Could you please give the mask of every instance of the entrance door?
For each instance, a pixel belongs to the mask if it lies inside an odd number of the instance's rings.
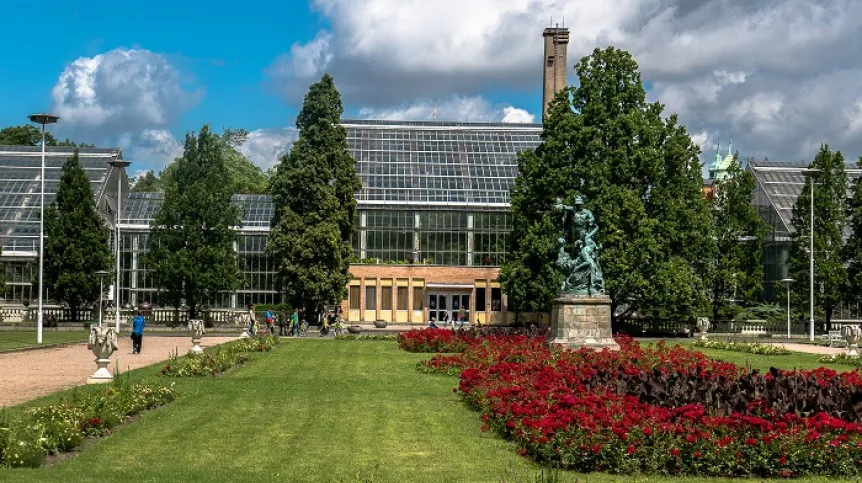
[[[469,324],[470,318],[470,294],[447,292],[438,292],[436,293],[430,293],[428,302],[429,312],[429,318],[433,318],[438,326],[443,326],[456,324],[460,325],[459,319]]]

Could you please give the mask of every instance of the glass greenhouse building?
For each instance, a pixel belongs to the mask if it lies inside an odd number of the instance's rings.
[[[507,318],[506,303],[497,280],[499,265],[506,257],[506,235],[512,229],[508,195],[518,171],[517,154],[540,144],[541,125],[529,124],[362,121],[342,121],[348,132],[348,146],[356,161],[363,188],[355,195],[358,202],[357,231],[352,242],[357,263],[352,265],[349,297],[342,306],[351,321],[387,320],[408,323],[424,323],[432,317],[438,320],[460,316],[484,323],[504,322]],[[245,275],[245,285],[212,304],[216,307],[242,307],[249,303],[278,303],[273,266],[263,254],[274,206],[267,195],[234,195],[233,202],[242,208],[236,243],[239,264]],[[149,243],[149,227],[162,200],[161,193],[131,193],[122,208],[121,304],[148,301],[158,305],[162,302],[142,260]]]
[[[355,260],[347,298],[341,305],[351,322],[382,320],[416,324],[462,317],[476,323],[508,323],[514,318],[498,280],[499,266],[507,256],[506,236],[513,227],[508,194],[518,172],[517,154],[540,144],[541,124],[356,121],[346,121],[349,149],[355,158],[363,188],[355,195],[358,202],[357,230],[353,242]],[[5,303],[17,304],[36,298],[39,212],[39,147],[0,147],[0,232],[7,282]],[[121,255],[119,304],[151,302],[157,307],[163,303],[141,256],[149,247],[150,225],[162,201],[162,193],[128,193],[128,180],[124,169],[111,167],[110,162],[123,156],[118,149],[81,148],[80,160],[92,184],[93,195],[107,226],[115,227],[118,183],[123,184]],[[755,174],[756,188],[752,202],[771,228],[764,246],[765,300],[782,302],[785,293],[779,281],[787,276],[786,260],[790,242],[792,207],[804,184],[805,163],[750,161],[747,167]],[[274,207],[269,196],[238,194],[232,200],[241,208],[241,224],[237,227],[235,249],[246,281],[241,288],[211,302],[210,306],[226,308],[281,301],[275,289],[274,265],[263,255]],[[48,147],[46,171],[46,205],[53,201],[62,164],[72,153],[70,148]],[[846,166],[851,181],[860,175],[860,170],[850,163]],[[857,318],[856,309],[844,309],[838,318]]]

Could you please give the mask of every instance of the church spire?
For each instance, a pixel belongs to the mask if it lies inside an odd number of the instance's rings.
[[[730,137],[728,147],[728,156],[732,156],[733,155],[732,144],[732,137]]]

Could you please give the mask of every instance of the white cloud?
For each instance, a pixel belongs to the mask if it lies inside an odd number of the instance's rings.
[[[125,133],[119,139],[119,147],[123,149],[125,158],[134,162],[133,167],[146,166],[147,170],[151,169],[157,172],[183,153],[183,144],[173,136],[170,131],[158,129],[146,129],[136,135]]]
[[[298,131],[293,128],[282,128],[280,129],[260,129],[249,132],[247,139],[239,148],[239,151],[249,158],[253,163],[265,170],[271,168],[277,164],[281,155],[289,151],[292,144],[298,137]]]
[[[664,102],[668,113],[677,112],[689,131],[723,137],[733,136],[742,157],[767,155],[772,159],[810,159],[821,142],[827,142],[847,153],[862,153],[862,136],[855,104],[862,96],[862,3],[846,0],[793,0],[758,2],[732,2],[721,0],[503,0],[311,0],[330,26],[309,43],[291,48],[289,70],[278,70],[276,60],[269,76],[291,102],[302,98],[305,88],[321,74],[320,64],[333,74],[347,104],[365,106],[366,112],[428,118],[428,107],[416,107],[417,99],[443,99],[458,94],[467,100],[493,91],[539,93],[541,84],[542,29],[549,25],[550,15],[570,28],[569,65],[595,49],[611,44],[632,51],[652,89],[648,97]],[[530,112],[538,112],[542,106],[527,106]],[[570,82],[577,82],[570,69]]]
[[[82,132],[104,138],[142,130],[163,128],[172,124],[188,109],[200,99],[201,92],[186,88],[178,70],[173,67],[163,55],[146,50],[120,48],[97,55],[91,58],[81,57],[66,66],[52,90],[53,110],[63,121],[58,127],[75,132]]]
[[[362,108],[359,112],[360,117],[368,119],[399,120],[433,120],[436,112],[436,119],[442,121],[449,121],[506,122],[510,123],[521,122],[533,122],[535,118],[525,110],[503,105],[494,105],[482,96],[473,96],[469,97],[454,95],[438,102],[425,99],[391,108]]]

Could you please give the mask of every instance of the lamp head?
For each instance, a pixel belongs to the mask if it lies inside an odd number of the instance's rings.
[[[56,123],[60,118],[55,115],[44,113],[37,114],[33,114],[28,116],[29,120],[34,123],[44,125]]]

